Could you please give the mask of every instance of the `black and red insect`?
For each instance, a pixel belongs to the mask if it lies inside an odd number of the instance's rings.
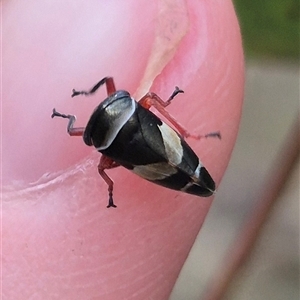
[[[80,95],[89,95],[95,93],[101,85],[106,84],[108,97],[97,106],[91,116],[85,128],[74,128],[76,116],[62,114],[53,109],[52,117],[60,117],[69,119],[67,130],[70,136],[82,136],[86,145],[93,146],[102,154],[98,167],[98,172],[108,185],[109,199],[107,207],[116,207],[113,201],[113,180],[106,174],[105,170],[121,166],[125,167],[141,177],[154,183],[168,188],[203,197],[211,196],[215,190],[215,184],[212,178],[197,156],[183,138],[190,136],[199,139],[203,137],[221,137],[219,132],[215,132],[204,135],[194,136],[188,133],[165,109],[176,95],[184,92],[177,87],[167,101],[163,101],[159,96],[154,93],[149,92],[137,102],[131,96],[126,90],[116,90],[114,82],[112,77],[105,77],[100,81],[89,91],[73,91],[72,97]],[[176,131],[149,110],[152,105],[173,125]]]

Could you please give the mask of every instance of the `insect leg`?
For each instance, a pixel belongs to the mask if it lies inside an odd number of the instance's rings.
[[[60,117],[69,119],[69,121],[67,127],[67,132],[68,132],[70,136],[82,136],[84,132],[85,128],[83,127],[74,128],[73,126],[76,120],[76,117],[73,115],[68,115],[62,114],[56,111],[54,107],[51,117],[53,118],[56,117]]]
[[[139,104],[143,106],[144,108],[148,109],[152,106],[156,108],[178,131],[183,137],[191,137],[199,140],[199,139],[203,138],[212,137],[216,137],[221,138],[220,132],[214,132],[203,135],[196,135],[192,134],[186,129],[171,115],[165,109],[171,102],[171,101],[178,93],[182,93],[184,92],[177,87],[176,86],[174,91],[167,101],[163,101],[157,94],[150,92],[148,93],[139,100]]]
[[[116,208],[117,206],[114,204],[113,199],[113,186],[114,184],[111,178],[106,174],[104,170],[106,169],[110,169],[115,168],[119,166],[120,165],[108,157],[104,155],[102,155],[100,159],[100,161],[98,165],[98,170],[99,174],[104,180],[107,184],[108,186],[109,198],[107,208],[112,207]]]
[[[156,108],[166,119],[170,121],[183,137],[186,137],[191,136],[185,128],[172,116],[164,109],[171,103],[171,96],[167,101],[163,101],[157,94],[150,92],[144,96],[140,99],[139,104],[143,106],[144,108],[148,109],[152,106]]]
[[[106,77],[101,80],[94,86],[88,91],[77,91],[74,89],[73,88],[71,97],[74,97],[80,95],[90,95],[96,92],[99,88],[101,86],[104,84],[106,84],[107,94],[109,95],[113,94],[116,90],[113,78],[111,77]]]
[[[156,105],[159,105],[164,108],[171,104],[171,100],[173,100],[176,95],[180,93],[184,93],[184,91],[180,89],[176,86],[174,91],[171,95],[167,101],[162,100],[157,94],[150,92],[148,93],[144,96],[138,101],[140,105],[141,105],[145,108],[148,109],[152,106],[156,107]]]
[[[179,93],[183,93],[184,91],[179,89],[176,85],[174,92],[171,95],[167,101],[162,100],[157,94],[150,92],[148,93],[144,96],[138,101],[140,105],[149,110],[151,106],[153,106],[168,120],[172,123],[182,136],[186,137],[190,135],[186,129],[180,124],[178,123],[176,119],[167,112],[164,108],[171,104],[171,100]]]

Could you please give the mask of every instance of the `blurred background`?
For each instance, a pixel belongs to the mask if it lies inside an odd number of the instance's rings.
[[[261,204],[264,200],[263,194],[274,189],[272,177],[285,166],[284,160],[289,158],[290,154],[283,151],[283,147],[288,144],[287,140],[299,115],[299,18],[300,4],[299,0],[234,0],[237,15],[240,23],[244,45],[246,64],[246,81],[243,114],[239,134],[232,158],[206,220],[182,271],[171,296],[170,300],[208,300],[205,296],[208,286],[217,281],[216,277],[224,271],[225,266],[239,243],[236,239],[243,231],[245,224],[250,217],[259,214]],[[252,250],[235,274],[222,298],[217,299],[244,300],[255,300],[278,299],[300,300],[299,287],[299,155],[284,180],[285,184],[276,201],[267,215],[267,219],[260,231]],[[299,127],[295,127],[291,139],[299,144]],[[251,224],[247,228],[255,225]]]

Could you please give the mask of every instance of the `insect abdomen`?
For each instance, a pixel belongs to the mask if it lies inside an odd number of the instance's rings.
[[[170,127],[159,119],[156,115],[140,106],[138,106],[137,110],[123,127],[111,145],[111,146],[101,152],[141,177],[152,182],[165,187],[204,197],[212,195],[215,189],[215,183],[207,171],[201,164],[197,156],[184,140]]]
[[[215,184],[213,180],[205,168],[199,165],[195,172],[193,176],[190,176],[186,173],[175,167],[174,167],[167,163],[158,163],[156,164],[152,164],[140,166],[135,166],[132,170],[134,173],[147,180],[159,185],[172,189],[181,191],[187,193],[197,195],[203,197],[207,197],[212,195],[215,190]]]

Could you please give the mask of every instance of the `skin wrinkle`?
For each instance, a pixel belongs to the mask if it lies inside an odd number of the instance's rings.
[[[124,291],[128,286],[129,285],[135,286],[137,284],[145,278],[158,269],[162,268],[158,266],[155,266],[146,273],[145,274],[144,272],[142,276],[136,276],[133,281],[130,282],[122,285],[118,285],[118,286],[115,290],[105,294],[105,293],[98,294],[97,296],[112,295],[117,291]],[[117,275],[111,277],[110,280],[114,280],[113,279],[117,281],[118,277],[122,275],[122,274],[126,274],[133,270],[138,268],[141,265],[135,265],[130,268],[125,270],[126,271],[121,272]],[[146,280],[147,284],[143,284],[143,288],[138,290],[140,291],[139,292],[135,294],[137,295],[142,294],[144,290],[145,291],[152,287],[152,286],[156,283],[147,281]],[[152,260],[152,256],[147,259]],[[100,283],[98,281],[97,285],[95,282],[95,286],[96,286]],[[147,262],[144,262],[140,264],[144,264]],[[90,285],[88,285],[83,286],[86,287]],[[105,280],[101,282],[103,283]],[[134,296],[133,294],[132,297]]]
[[[48,174],[48,173],[43,176],[36,181],[31,183],[29,187],[22,182],[19,182],[19,187],[17,182],[11,185],[3,186],[3,193],[1,194],[2,198],[2,201],[11,201],[12,199],[17,200],[16,198],[20,198],[27,194],[32,193],[36,193],[60,184],[64,184],[65,181],[69,180],[72,176],[77,175],[81,173],[85,173],[88,169],[93,168],[96,163],[98,159],[98,152],[97,157],[93,154],[79,162],[76,165],[72,166],[66,170],[60,171],[54,173]]]

